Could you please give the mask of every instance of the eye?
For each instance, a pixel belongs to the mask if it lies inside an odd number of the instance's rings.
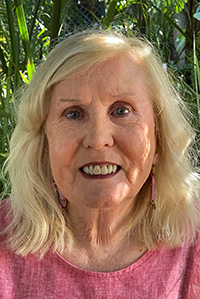
[[[76,110],[72,110],[68,111],[65,111],[65,116],[67,119],[71,119],[74,120],[79,119],[83,117],[83,114]]]
[[[121,106],[119,107],[112,112],[112,115],[117,116],[122,116],[127,115],[130,111],[127,107]]]

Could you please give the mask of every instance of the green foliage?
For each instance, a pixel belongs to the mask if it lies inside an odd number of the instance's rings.
[[[115,12],[117,2],[116,0],[112,0],[109,5],[107,11],[106,15],[102,21],[101,23],[103,27],[104,27],[108,28],[110,25],[112,23]]]
[[[195,82],[196,96],[197,100],[197,104],[198,116],[200,120],[200,98],[199,94],[200,88],[200,69],[197,56],[196,51],[196,43],[195,36],[194,34],[193,47],[194,62],[194,66]]]
[[[114,0],[103,1],[93,0],[89,1],[61,0],[30,0],[26,1],[18,0],[1,0],[0,5],[0,141],[0,166],[9,152],[9,138],[15,125],[15,108],[16,102],[15,93],[22,84],[29,84],[37,64],[44,59],[51,48],[57,42],[59,37],[77,29],[83,29],[89,26],[98,26],[104,28],[113,28],[128,35],[143,35],[155,45],[163,60],[172,71],[174,83],[185,98],[196,116],[194,120],[199,139],[200,133],[200,108],[199,104],[200,82],[200,70],[199,66],[200,48],[200,5],[197,0],[193,8],[189,8],[190,1],[184,0],[124,0],[120,1]],[[0,176],[0,191],[5,188],[5,182]],[[179,22],[183,17],[184,25]]]
[[[200,12],[198,12],[194,14],[194,18],[195,18],[200,21]]]
[[[18,23],[19,30],[25,53],[26,61],[26,67],[28,75],[29,80],[31,79],[35,68],[34,65],[32,51],[31,51],[29,35],[27,26],[23,7],[22,2],[21,0],[16,0],[14,1],[15,5],[16,15]]]

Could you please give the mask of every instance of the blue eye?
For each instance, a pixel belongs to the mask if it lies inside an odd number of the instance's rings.
[[[128,108],[124,107],[120,107],[116,109],[113,113],[114,115],[123,116],[129,113],[130,112]]]
[[[65,114],[66,118],[71,119],[77,119],[81,117],[81,113],[75,110],[73,111],[68,112]]]

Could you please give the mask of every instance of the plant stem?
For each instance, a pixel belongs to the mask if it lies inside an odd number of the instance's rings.
[[[51,43],[51,47],[53,47],[56,43],[54,39],[58,36],[58,33],[60,28],[60,24],[61,8],[62,0],[54,0],[53,13],[52,17],[50,33]]]
[[[16,12],[19,28],[20,33],[23,44],[26,57],[27,67],[27,69],[29,80],[31,79],[35,68],[34,65],[33,58],[30,45],[28,30],[27,28],[25,16],[23,6],[21,0],[15,0]]]
[[[198,93],[200,86],[200,70],[197,57],[196,54],[196,47],[195,34],[194,32],[193,39],[193,47],[194,63],[194,69],[195,81],[196,97],[197,101],[198,117],[200,120],[200,106],[199,95],[199,91]]]
[[[9,127],[9,117],[10,113],[9,109],[10,99],[11,82],[12,64],[13,63],[9,62],[8,70],[7,83],[6,94],[6,98],[4,102],[4,106],[3,123],[4,121],[3,128],[2,145],[2,149],[1,149],[3,153],[9,152],[8,151],[8,145]]]

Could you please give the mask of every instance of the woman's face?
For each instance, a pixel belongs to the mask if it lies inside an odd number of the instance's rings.
[[[125,202],[131,203],[149,176],[155,151],[155,138],[154,115],[150,99],[145,89],[142,74],[129,55],[111,57],[91,72],[80,76],[70,76],[53,87],[48,116],[46,122],[46,130],[49,146],[49,154],[53,177],[59,189],[71,203],[92,208],[106,208]]]

